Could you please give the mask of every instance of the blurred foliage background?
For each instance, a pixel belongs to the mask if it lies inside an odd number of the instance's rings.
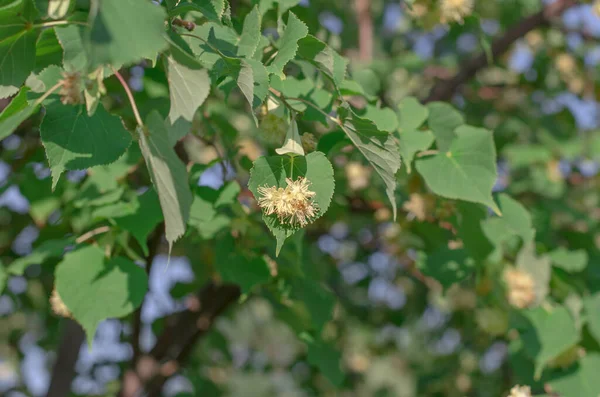
[[[114,208],[109,192],[128,203],[149,181],[148,176],[130,171],[140,164],[141,154],[135,145],[111,168],[67,172],[52,194],[50,174],[39,139],[39,120],[28,120],[0,146],[0,254],[7,270],[0,277],[0,359],[0,394],[10,397],[46,395],[63,348],[74,345],[76,351],[71,396],[113,396],[121,392],[134,352],[130,338],[138,332],[141,352],[150,352],[165,329],[204,301],[192,293],[216,277],[242,285],[242,295],[197,342],[185,347],[185,359],[162,362],[160,370],[164,396],[396,396],[401,397],[542,395],[572,397],[597,397],[600,393],[600,243],[600,108],[597,83],[600,79],[600,3],[527,0],[482,1],[474,0],[271,0],[296,14],[314,35],[348,58],[351,77],[343,92],[355,107],[375,112],[393,109],[403,123],[399,105],[409,97],[450,102],[465,122],[492,130],[497,153],[496,201],[509,218],[490,217],[485,208],[433,195],[421,175],[404,162],[397,176],[398,217],[394,222],[382,182],[360,154],[313,119],[297,121],[306,147],[325,152],[334,165],[335,191],[331,206],[323,218],[289,240],[276,260],[273,239],[264,227],[247,184],[252,160],[280,146],[288,126],[285,119],[265,105],[256,127],[241,94],[212,91],[179,147],[194,164],[189,177],[198,186],[187,236],[173,247],[167,268],[168,244],[159,236],[140,243],[122,229],[90,237],[133,259],[153,258],[148,294],[138,315],[101,322],[90,350],[75,322],[61,317],[60,299],[52,300],[54,266],[71,240],[106,222]],[[170,104],[167,77],[162,63],[142,62],[122,70],[144,118],[154,109],[166,117]],[[107,79],[103,105],[133,126],[133,113],[115,76]],[[35,51],[50,64],[63,55],[53,27],[43,30]],[[435,90],[465,71],[477,56],[485,62],[448,95]],[[257,1],[230,0],[232,25],[240,26]],[[263,16],[263,35],[278,36],[278,10],[275,6]],[[493,42],[517,31],[517,36],[500,54],[493,50]],[[189,12],[184,19],[202,25],[202,14]],[[132,222],[154,222],[152,209]],[[249,268],[231,272],[234,263],[253,263]],[[214,194],[224,196],[225,206],[215,205]],[[307,65],[292,65],[298,76]],[[530,386],[532,391],[512,389],[516,385]]]

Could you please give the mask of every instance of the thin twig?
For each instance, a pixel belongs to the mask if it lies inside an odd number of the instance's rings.
[[[288,101],[297,101],[301,102],[310,106],[338,125],[342,125],[341,121],[337,118],[332,116],[321,109],[313,103],[305,99],[296,97],[284,97],[283,95],[272,88],[270,88],[270,95],[279,100],[287,107],[291,110],[295,111],[291,105]]]
[[[416,157],[419,158],[426,156],[435,155],[439,153],[439,151],[437,150],[424,150],[426,151],[422,151],[417,154]]]
[[[85,336],[84,332],[80,325],[71,319],[63,319],[64,327],[62,331],[62,338],[57,353],[57,357],[53,367],[50,385],[47,392],[46,397],[61,397],[70,395],[71,387],[72,382],[76,375],[75,365],[78,358],[80,349]]]
[[[194,22],[189,21],[185,21],[179,18],[175,18],[171,21],[173,25],[182,27],[189,31],[193,31],[195,29],[196,25]]]
[[[197,296],[199,306],[197,311],[191,310],[183,314],[175,325],[165,331],[167,338],[177,341],[177,345],[169,351],[169,355],[154,356],[155,359],[172,364],[175,370],[185,363],[199,339],[209,331],[213,324],[215,319],[231,305],[237,301],[240,295],[240,289],[237,285],[229,284],[218,285],[210,282],[201,290]],[[167,379],[172,375],[174,371],[161,371],[146,384],[147,397],[157,397],[161,395],[162,387]],[[161,342],[159,338],[157,345]]]
[[[181,36],[187,36],[195,38],[202,41],[203,42],[208,46],[216,53],[224,59],[229,58],[218,49],[205,39],[199,36],[193,34],[185,33],[180,33]]]
[[[61,80],[46,92],[39,98],[35,101],[33,106],[34,108],[40,104],[49,96],[64,84],[65,83]]]
[[[92,230],[85,233],[76,239],[76,244],[80,244],[96,236],[97,235],[110,231],[110,226],[105,225]]]
[[[240,293],[239,286],[231,284],[217,284],[210,282],[199,291],[195,298],[195,303],[189,306],[187,310],[173,317],[159,337],[153,349],[148,354],[141,356],[138,365],[128,370],[123,381],[121,390],[119,394],[122,397],[132,397],[142,395],[149,397],[158,396],[165,382],[186,360],[200,338],[209,331],[217,317],[238,300]]]
[[[371,0],[355,0],[355,4],[358,27],[359,56],[361,61],[368,62],[372,61],[373,51],[373,23],[370,8]]]
[[[561,14],[570,7],[578,3],[578,0],[558,0],[537,13],[525,18],[508,29],[505,34],[494,41],[491,46],[491,58],[496,59],[509,50],[513,43],[531,31],[537,28],[548,24],[551,19]],[[424,103],[435,101],[446,101],[451,99],[460,86],[472,79],[478,71],[489,65],[490,56],[483,51],[481,54],[462,63],[457,74],[449,80],[443,80],[438,82],[431,91]]]
[[[59,21],[51,21],[33,25],[32,28],[39,28],[57,26],[72,24],[75,24],[84,26],[88,26],[88,22],[78,21],[61,20]]]
[[[137,107],[135,100],[131,91],[128,85],[120,73],[113,66],[112,68],[113,72],[120,82],[124,89],[127,95],[131,105],[137,123],[141,128],[144,125]]]
[[[139,308],[134,312],[132,336],[132,346],[133,354],[131,362],[132,363],[131,367],[135,369],[141,353],[140,342],[140,338],[142,325],[141,316],[143,305],[143,301]],[[148,254],[146,258],[146,273],[150,276],[151,271],[154,260],[160,246],[162,239],[163,223],[155,228],[148,242]]]

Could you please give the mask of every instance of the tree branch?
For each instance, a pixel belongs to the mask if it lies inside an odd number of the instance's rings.
[[[509,50],[513,43],[531,31],[542,26],[548,25],[551,19],[561,14],[570,7],[578,3],[578,0],[556,0],[555,2],[546,7],[541,11],[522,20],[508,29],[505,34],[494,41],[491,47],[492,58],[495,59]],[[435,101],[449,101],[461,85],[467,82],[475,76],[477,72],[488,65],[488,58],[484,52],[475,57],[467,60],[460,66],[459,71],[455,76],[448,80],[439,81],[432,89],[429,96],[425,99],[424,103]]]
[[[370,8],[370,0],[355,0],[355,4],[358,27],[358,31],[359,37],[358,36],[359,48],[359,57],[361,61],[367,62],[371,61],[373,54],[373,23]]]
[[[61,342],[57,354],[57,358],[53,368],[51,381],[46,397],[63,397],[70,394],[71,386],[73,380],[76,374],[75,366],[82,343],[83,343],[85,334],[81,326],[71,319],[64,319],[65,325]]]
[[[187,359],[196,343],[211,327],[215,319],[232,304],[236,302],[241,293],[239,287],[233,284],[216,284],[210,281],[188,304],[188,309],[174,317],[159,337],[154,347],[149,354],[141,356],[133,369],[127,370],[120,395],[124,397],[135,397],[144,389],[148,397],[159,396],[165,381],[176,372]]]
[[[141,354],[140,343],[140,337],[142,324],[141,317],[143,301],[139,308],[134,312],[132,336],[132,347],[133,351],[132,366],[134,369]],[[148,255],[146,259],[146,271],[149,277],[150,275],[152,265],[161,243],[163,234],[162,232],[164,223],[160,223],[155,229],[149,239],[148,244]]]

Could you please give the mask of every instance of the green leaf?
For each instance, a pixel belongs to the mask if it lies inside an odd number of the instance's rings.
[[[204,186],[197,187],[194,191],[194,198],[190,212],[189,225],[195,228],[203,239],[213,239],[217,233],[231,225],[231,217],[220,212],[218,207],[224,207],[232,205],[236,200],[240,192],[240,185],[233,180],[217,190]]]
[[[223,238],[217,240],[215,265],[224,282],[230,282],[239,285],[243,294],[248,294],[257,286],[264,284],[270,281],[271,277],[268,265],[262,257],[240,253],[235,244],[233,237],[229,233]]]
[[[412,173],[412,162],[416,153],[422,151],[426,150],[431,146],[434,141],[434,137],[431,131],[409,130],[401,130],[399,134],[399,143],[400,153],[404,161],[407,168],[407,173]]]
[[[497,214],[501,214],[500,210],[494,201],[491,193],[497,177],[496,162],[496,155],[492,133],[488,130],[466,126],[461,126],[455,130],[456,138],[447,152],[421,158],[416,161],[416,167],[418,171],[424,178],[428,186],[434,193],[448,198],[480,203],[492,208]]]
[[[154,186],[158,194],[165,221],[167,241],[171,247],[174,242],[185,233],[186,225],[188,219],[193,198],[187,180],[187,171],[185,166],[177,156],[169,141],[168,133],[163,120],[158,112],[154,110],[148,116],[146,122],[147,131],[139,129],[139,144]]]
[[[262,17],[258,8],[258,6],[255,6],[250,13],[247,14],[244,20],[243,28],[240,41],[238,47],[237,55],[241,57],[252,58],[258,46],[261,36],[261,27]]]
[[[282,81],[279,77],[275,75],[271,77],[271,87],[281,92],[287,99],[288,104],[296,111],[303,114],[301,120],[312,121],[319,121],[328,127],[330,119],[326,115],[332,111],[333,95],[327,90],[317,87],[314,81],[307,79],[298,80],[292,76],[288,76]],[[314,105],[310,107],[304,100]],[[301,98],[303,101],[288,98]]]
[[[6,283],[8,279],[8,274],[6,270],[4,265],[0,262],[0,294],[2,294],[6,285]]]
[[[290,154],[292,156],[298,155],[303,157],[305,154],[304,150],[303,150],[301,138],[298,129],[297,121],[293,120],[292,121],[289,126],[285,139],[284,145],[280,148],[275,149],[276,153],[280,155]]]
[[[28,2],[16,1],[1,8],[0,9],[0,86],[5,86],[20,87],[35,67],[36,59],[36,43],[39,32],[39,29],[33,29],[28,25],[33,21],[34,17],[28,8],[33,6]],[[4,93],[9,94],[9,90]]]
[[[78,170],[100,165],[108,164],[115,161],[124,154],[131,142],[131,135],[124,127],[120,118],[109,113],[100,105],[92,116],[87,116],[84,106],[76,106],[64,105],[56,101],[47,106],[45,116],[40,128],[41,137],[52,173],[53,189],[55,188],[61,174],[66,170]]]
[[[313,152],[305,156],[299,156],[295,157],[283,156],[259,157],[254,163],[248,184],[249,189],[257,200],[262,196],[258,192],[258,187],[265,186],[275,186],[283,188],[287,186],[285,179],[290,177],[294,180],[301,176],[305,177],[310,183],[309,189],[316,193],[314,201],[318,206],[317,218],[323,215],[329,207],[334,190],[335,183],[331,164],[322,152]],[[278,255],[285,240],[296,231],[279,223],[275,215],[267,216],[263,215],[263,219],[277,240],[276,254]]]
[[[270,73],[275,74],[283,78],[284,76],[283,70],[287,63],[295,57],[298,47],[298,41],[308,35],[308,27],[290,11],[288,18],[288,22],[285,30],[282,36],[277,43],[278,51],[273,61],[267,68]]]
[[[430,131],[421,131],[417,129],[426,121],[429,114],[428,108],[422,105],[413,97],[406,97],[399,103],[399,142],[400,152],[407,168],[407,173],[411,174],[411,168],[412,162],[416,153],[428,149],[432,144],[434,140],[434,134]]]
[[[108,318],[122,317],[134,311],[142,302],[148,287],[148,280],[145,270],[127,259],[120,256],[107,261],[103,249],[96,246],[86,246],[75,251],[68,253],[57,267],[55,274],[55,287],[61,298],[73,316],[85,329],[89,346],[91,347],[96,328],[101,321]]]
[[[13,99],[0,115],[0,141],[13,133],[19,126],[22,123],[33,114],[39,107],[39,105],[28,105],[27,100],[27,93],[28,89],[26,88],[21,89],[17,96],[13,98]]]
[[[559,247],[548,254],[549,258],[555,266],[563,269],[568,272],[580,272],[584,270],[587,266],[588,262],[588,255],[586,251],[582,249],[571,251],[568,250],[563,247]]]
[[[341,354],[330,344],[320,340],[314,340],[316,341],[307,342],[308,348],[307,359],[310,364],[315,367],[335,386],[339,386],[343,383],[345,376],[341,368]]]
[[[224,0],[192,0],[192,3],[197,6],[198,6],[199,10],[207,19],[215,21],[220,21],[226,8]]]
[[[85,51],[85,47],[83,39],[84,31],[84,27],[75,25],[71,25],[63,27],[56,27],[55,29],[58,40],[63,49],[63,63],[65,70],[72,72],[73,71],[77,71],[81,72],[86,70],[89,62],[88,57]]]
[[[219,22],[223,13],[224,7],[224,0],[199,0],[194,2],[190,2],[187,0],[182,1],[175,1],[180,3],[173,7],[167,6],[168,12],[168,16],[171,17],[184,14],[193,11],[202,13],[207,19]]]
[[[33,72],[38,73],[44,69],[51,65],[59,65],[62,63],[63,55],[63,49],[59,43],[54,29],[46,29],[41,32],[36,44],[36,64]]]
[[[517,268],[530,274],[535,281],[535,285],[534,289],[535,297],[532,307],[539,305],[544,301],[550,290],[551,265],[550,260],[547,256],[537,257],[535,251],[535,244],[532,242],[528,242],[521,250],[517,256],[515,264]]]
[[[421,105],[417,99],[413,97],[404,97],[398,106],[400,115],[399,116],[399,123],[400,133],[413,131],[418,129],[427,119],[429,115],[429,109],[425,106]]]
[[[340,86],[344,80],[346,75],[347,60],[322,41],[311,35],[309,35],[298,41],[298,56],[307,60],[315,65],[319,70],[327,75],[333,81],[336,86]]]
[[[274,8],[276,3],[279,1],[277,0],[252,0],[253,5],[258,3],[259,10],[262,15]]]
[[[453,141],[456,136],[455,129],[464,124],[464,118],[456,109],[447,103],[439,102],[432,102],[427,105],[429,112],[428,124],[436,138],[438,149],[442,152],[449,150]]]
[[[483,232],[481,224],[487,217],[486,209],[483,206],[476,204],[464,202],[459,202],[457,207],[459,216],[458,219],[458,235],[463,242],[465,249],[471,257],[480,262],[486,259],[493,250],[493,246]]]
[[[376,106],[371,105],[367,105],[365,109],[366,111],[360,116],[370,120],[376,125],[379,130],[391,133],[398,129],[398,121],[396,113],[389,108],[380,108]]]
[[[503,193],[498,196],[498,204],[503,217],[496,217],[485,220],[482,224],[483,231],[487,237],[494,245],[499,246],[515,236],[520,237],[524,244],[532,241],[535,236],[535,229],[533,229],[531,216],[522,204]]]
[[[451,250],[446,247],[443,247],[431,253],[420,252],[417,262],[418,267],[425,275],[435,278],[446,289],[455,283],[463,280],[470,276],[475,269],[475,264],[473,260],[467,256],[465,251],[461,249]]]
[[[234,66],[239,65],[241,59],[235,58],[237,51],[237,46],[239,39],[236,31],[230,27],[221,25],[213,22],[208,22],[196,27],[194,34],[202,38],[202,41],[190,36],[182,36],[204,67],[212,70],[217,62],[234,62]]]
[[[317,333],[321,332],[325,324],[331,320],[333,315],[333,310],[337,300],[333,294],[325,285],[305,278],[297,277],[292,280],[292,297],[301,301],[306,305],[307,309],[310,314],[313,326]]]
[[[252,59],[241,60],[239,72],[236,77],[237,84],[250,105],[252,109],[258,107],[264,100],[267,95],[269,87],[269,80],[267,71],[264,65],[259,61]],[[252,114],[258,126],[258,123],[253,112]]]
[[[152,188],[137,198],[137,207],[135,212],[114,218],[115,223],[121,228],[131,233],[138,242],[142,248],[144,255],[148,255],[147,239],[150,234],[163,219],[163,215],[161,211],[160,203],[156,193]]]
[[[576,368],[570,370],[565,374],[548,382],[554,392],[558,392],[561,396],[594,397],[600,396],[600,378],[598,375],[598,368],[600,368],[600,355],[596,352],[592,352],[581,358]]]
[[[362,95],[370,101],[374,100],[377,96],[381,90],[381,80],[377,73],[373,69],[369,68],[363,68],[359,70],[353,71],[352,76],[353,80],[347,81],[346,79],[346,83],[356,84],[357,88],[354,88],[356,95]]]
[[[596,293],[595,295],[586,297],[584,300],[584,308],[587,320],[588,327],[590,332],[599,344],[600,342],[600,293]]]
[[[166,14],[163,8],[145,0],[104,0],[99,2],[97,14],[91,23],[91,32],[87,45],[88,55],[92,70],[101,65],[123,65],[137,62],[145,58],[152,59],[161,51],[167,47],[164,31],[164,22],[166,18]]]
[[[396,181],[395,174],[399,170],[401,163],[398,145],[392,135],[379,130],[375,124],[370,120],[359,117],[349,107],[341,107],[338,109],[342,122],[341,127],[353,143],[369,162],[385,183],[387,196],[391,203],[393,210],[393,217],[396,218],[397,209],[395,197]]]
[[[545,366],[550,361],[555,358],[578,342],[580,337],[573,320],[566,308],[562,307],[555,307],[549,312],[542,308],[527,310],[524,314],[528,320],[527,327],[521,335],[526,353],[535,360],[535,378],[539,379]]]
[[[171,104],[168,120],[173,126],[180,118],[189,122],[193,120],[195,112],[204,103],[210,92],[210,81],[207,70],[203,69],[191,69],[183,65],[176,62],[172,57],[168,57],[168,75]]]
[[[512,169],[516,169],[525,167],[529,167],[535,164],[545,164],[550,161],[553,157],[552,151],[546,147],[541,145],[538,145],[518,143],[519,144],[507,145],[503,150],[503,154],[508,160]]]
[[[35,264],[42,264],[51,258],[57,258],[61,257],[68,246],[74,243],[74,238],[65,238],[67,239],[51,240],[45,241],[33,250],[29,255],[16,259],[8,266],[7,270],[9,274],[18,275],[22,275],[28,266]]]

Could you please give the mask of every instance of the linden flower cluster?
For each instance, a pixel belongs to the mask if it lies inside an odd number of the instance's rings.
[[[463,23],[464,17],[469,16],[472,12],[474,5],[474,0],[441,0],[440,5],[441,21],[444,23],[449,23],[454,22]]]
[[[531,390],[529,386],[525,386],[515,385],[510,391],[510,393],[508,397],[532,397]]]
[[[290,178],[286,178],[287,187],[283,188],[279,188],[274,186],[263,186],[258,188],[258,192],[261,196],[258,201],[259,206],[263,209],[266,215],[276,214],[281,223],[290,225],[294,227],[304,227],[314,219],[318,211],[318,205],[313,202],[313,197],[317,194],[309,189],[310,182],[304,178],[301,177],[294,181]]]
[[[518,269],[508,268],[504,272],[503,277],[507,287],[507,297],[510,304],[514,307],[521,309],[528,307],[535,301],[535,282],[531,275]]]
[[[65,72],[61,75],[63,76],[61,89],[59,90],[59,94],[61,97],[61,102],[64,104],[74,104],[72,105],[83,103],[84,100],[82,92],[81,81],[79,73],[73,73]]]

